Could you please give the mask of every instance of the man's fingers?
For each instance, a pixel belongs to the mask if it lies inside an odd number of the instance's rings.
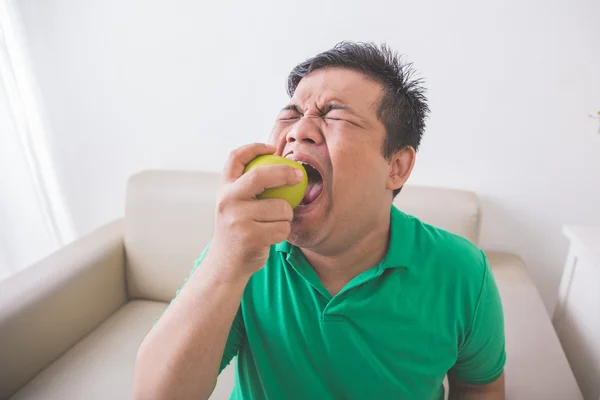
[[[275,222],[260,223],[257,229],[257,233],[262,235],[263,240],[270,245],[279,243],[288,239],[291,229],[290,222],[286,221],[279,221]]]
[[[267,189],[287,185],[293,185],[298,183],[303,179],[303,175],[301,171],[291,166],[278,164],[261,166],[257,167],[244,174],[233,184],[236,188],[235,190],[241,195],[243,199],[251,199],[262,193]]]
[[[235,182],[243,173],[244,169],[248,163],[258,156],[268,154],[273,154],[276,149],[273,145],[261,143],[252,143],[254,144],[249,144],[236,149],[231,152],[224,168],[223,179],[226,182]]]
[[[293,209],[287,201],[280,199],[262,199],[260,200],[253,200],[240,202],[238,205],[240,212],[252,220],[258,222],[271,222],[284,221],[291,222],[294,216]]]

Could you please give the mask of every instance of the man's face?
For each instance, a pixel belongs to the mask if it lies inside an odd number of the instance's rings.
[[[381,215],[388,214],[392,196],[388,181],[390,167],[381,152],[385,136],[385,128],[376,115],[383,88],[380,84],[366,78],[360,73],[344,69],[330,68],[315,71],[302,79],[287,106],[280,112],[269,141],[277,147],[277,154],[308,164],[309,186],[303,203],[295,209],[289,242],[302,248],[338,251],[377,226],[381,219]]]

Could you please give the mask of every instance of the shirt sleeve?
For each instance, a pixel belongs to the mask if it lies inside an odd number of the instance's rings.
[[[241,307],[238,311],[231,328],[226,344],[220,366],[219,373],[221,373],[225,367],[229,364],[234,357],[237,356],[243,345],[245,338],[245,332],[241,310]]]
[[[464,341],[458,352],[457,361],[449,373],[464,383],[475,385],[482,385],[490,383],[498,379],[502,374],[506,358],[505,347],[504,322],[502,306],[499,292],[485,254],[481,252],[483,258],[484,268],[483,280],[478,300],[476,304],[474,313]]]
[[[240,306],[229,333],[220,366],[219,373],[222,371],[239,352],[245,339],[245,330]],[[194,263],[194,266],[187,278],[186,277],[180,289],[176,291],[175,297],[171,301],[165,310],[166,311],[176,301],[177,297],[189,279],[196,271],[204,259],[208,251],[210,243],[203,251],[199,257]]]

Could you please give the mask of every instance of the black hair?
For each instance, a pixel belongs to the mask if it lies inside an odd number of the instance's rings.
[[[351,42],[345,41],[337,44],[331,49],[321,53],[297,65],[288,76],[287,85],[287,90],[289,97],[293,95],[300,81],[313,71],[324,68],[341,68],[353,70],[362,73],[368,78],[380,83],[384,88],[377,111],[377,116],[387,130],[381,154],[389,161],[394,153],[408,146],[418,150],[420,144],[429,110],[422,79],[414,78],[415,71],[412,63],[406,62],[403,57],[384,44],[378,46],[373,43]],[[394,191],[394,197],[400,192],[401,188]]]

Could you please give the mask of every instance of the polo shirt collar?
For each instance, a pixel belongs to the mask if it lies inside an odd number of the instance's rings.
[[[392,205],[390,213],[390,236],[388,250],[383,260],[379,263],[378,267],[384,269],[402,267],[409,269],[413,264],[413,259],[415,239],[414,234],[414,218],[405,214]],[[291,245],[288,241],[283,241],[275,245],[275,250],[289,255],[293,250],[295,246]]]
[[[275,250],[279,252],[284,252],[282,253],[288,254],[291,252],[291,248],[294,247],[287,241],[282,241],[284,242],[277,243],[275,246]]]

